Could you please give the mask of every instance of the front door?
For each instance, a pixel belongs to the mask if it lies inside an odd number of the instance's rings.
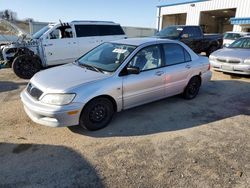
[[[132,74],[123,76],[123,108],[125,109],[140,105],[145,103],[159,99],[164,97],[165,91],[164,85],[165,83],[165,76],[164,67],[162,67],[162,63],[161,52],[160,47],[156,45],[148,47],[141,50],[137,53],[127,66],[136,67],[140,69],[140,74]]]
[[[43,42],[44,53],[47,63],[48,66],[56,65],[61,64],[70,63],[72,62],[78,58],[78,45],[75,37],[73,36],[71,27],[69,26],[59,26],[59,27],[52,31],[48,36]]]

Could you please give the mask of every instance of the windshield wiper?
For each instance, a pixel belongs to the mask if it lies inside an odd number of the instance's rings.
[[[103,71],[101,69],[91,65],[85,64],[83,64],[78,61],[75,62],[79,64],[78,65],[86,68],[90,70],[94,70],[94,71],[103,73]]]

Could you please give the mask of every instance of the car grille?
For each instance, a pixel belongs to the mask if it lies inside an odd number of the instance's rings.
[[[224,63],[228,63],[237,64],[241,63],[241,60],[240,59],[236,59],[222,58],[218,57],[220,58],[215,59],[218,61],[216,62]]]
[[[38,100],[43,93],[43,92],[34,86],[33,84],[29,83],[27,87],[27,91],[31,96],[37,100]]]

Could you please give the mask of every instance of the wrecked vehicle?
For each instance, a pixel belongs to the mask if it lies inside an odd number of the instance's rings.
[[[32,37],[22,31],[12,24],[5,21],[5,25],[10,27],[16,29],[20,40],[1,46],[0,57],[2,56],[2,61],[9,66],[13,68],[14,73],[19,77],[25,79],[30,79],[32,76],[43,68],[72,62],[96,46],[104,42],[126,38],[126,36],[120,25],[113,22],[99,21],[74,21],[67,23],[49,24],[33,35]]]

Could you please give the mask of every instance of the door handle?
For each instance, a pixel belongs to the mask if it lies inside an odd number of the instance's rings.
[[[191,67],[191,65],[186,65],[185,67],[188,69],[192,68]]]
[[[42,45],[46,47],[47,46],[53,46],[53,44],[46,44]]]
[[[155,75],[160,76],[164,74],[164,71],[157,71],[155,74]]]

